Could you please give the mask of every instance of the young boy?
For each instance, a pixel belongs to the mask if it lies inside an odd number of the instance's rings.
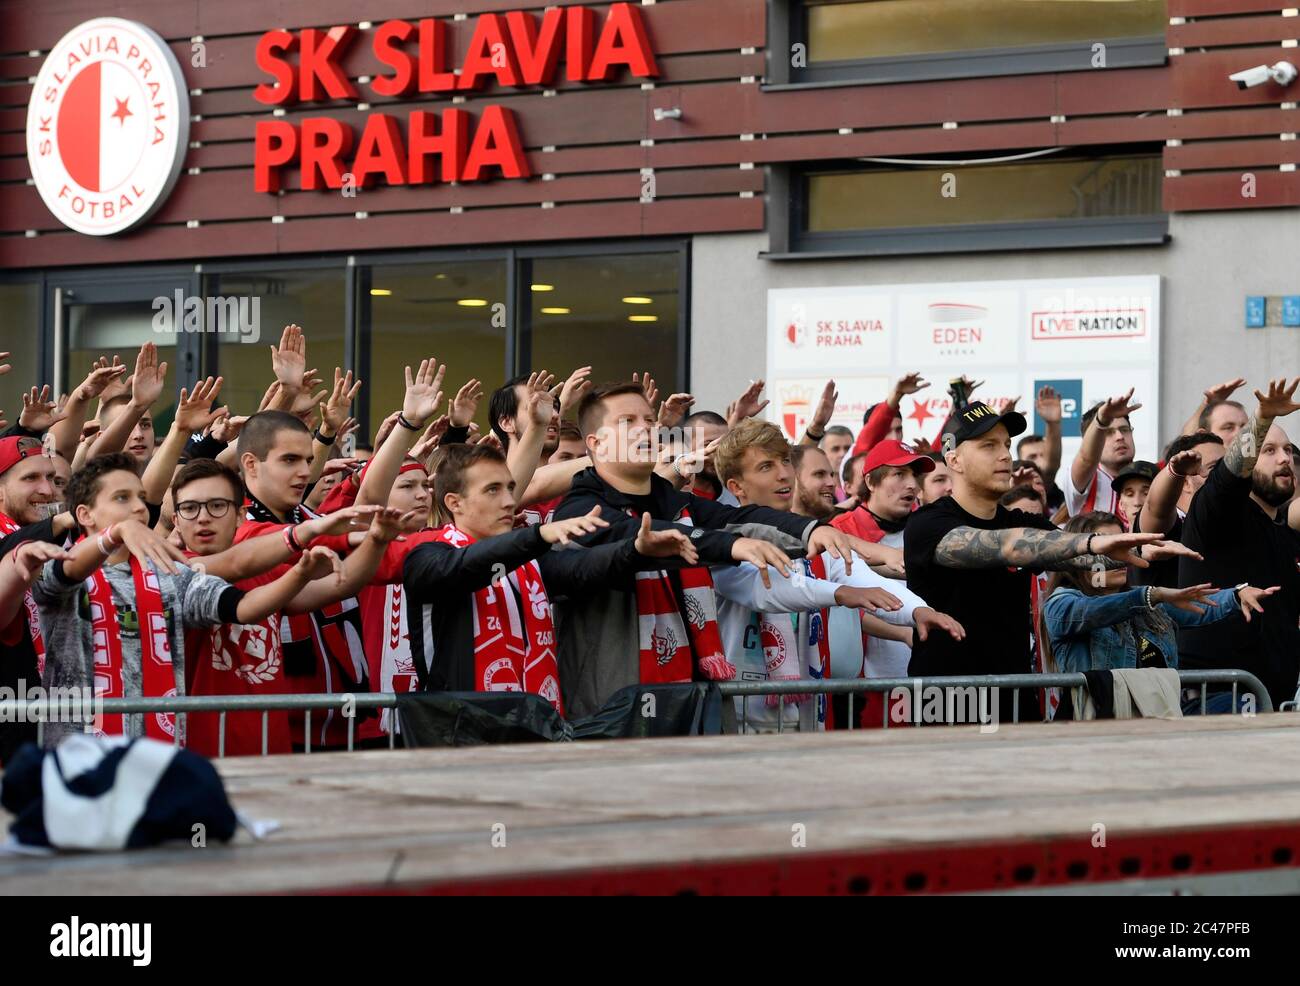
[[[173,525],[189,557],[211,574],[226,578],[247,592],[276,581],[275,570],[300,558],[291,544],[310,545],[318,537],[347,533],[351,526],[374,515],[365,539],[340,566],[324,565],[319,577],[286,603],[286,607],[259,620],[245,623],[227,622],[186,632],[186,692],[198,695],[274,695],[285,691],[281,626],[290,615],[306,613],[350,596],[370,583],[389,543],[398,535],[397,512],[374,507],[352,508],[233,545],[241,518],[242,484],[232,469],[211,459],[196,459],[180,469],[172,483]],[[188,747],[207,756],[253,754],[262,751],[262,713],[227,713],[224,752],[219,743],[217,714],[191,714],[187,722]],[[267,753],[287,753],[292,749],[288,710],[273,710],[267,716]]]
[[[42,684],[47,688],[94,688],[97,697],[161,697],[185,694],[184,628],[229,623],[253,623],[280,609],[307,584],[320,557],[308,553],[281,579],[247,593],[220,578],[187,568],[184,553],[148,528],[148,510],[135,458],[123,452],[93,458],[70,480],[67,501],[84,536],[63,559],[49,561],[32,590],[40,609],[48,648]],[[94,729],[104,735],[122,734],[171,740],[177,727],[171,713],[97,716]],[[44,736],[50,746],[78,728],[68,723],[51,723]]]

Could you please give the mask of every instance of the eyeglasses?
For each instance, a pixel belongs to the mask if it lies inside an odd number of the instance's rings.
[[[235,505],[235,501],[228,498],[216,498],[204,501],[189,500],[179,502],[176,506],[176,513],[185,520],[193,520],[197,518],[201,510],[205,508],[211,518],[216,519],[222,517]]]

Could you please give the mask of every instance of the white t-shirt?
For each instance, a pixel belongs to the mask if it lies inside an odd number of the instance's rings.
[[[1112,486],[1112,477],[1099,465],[1092,481],[1083,491],[1075,489],[1071,470],[1066,470],[1066,484],[1064,490],[1066,507],[1070,516],[1076,516],[1090,509],[1115,513],[1118,505],[1118,497]],[[1096,493],[1091,508],[1084,508],[1091,492],[1095,487]]]

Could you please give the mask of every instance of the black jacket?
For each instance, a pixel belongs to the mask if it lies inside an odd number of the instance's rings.
[[[759,506],[730,506],[674,489],[670,482],[652,474],[649,495],[654,529],[679,529],[691,536],[699,552],[702,565],[732,563],[731,549],[737,537],[751,535],[747,525],[775,528],[805,546],[813,530],[825,522],[792,513]],[[632,498],[602,480],[591,466],[574,477],[571,488],[555,511],[554,518],[558,520],[582,516],[599,505],[602,518],[611,525],[579,539],[582,544],[592,545],[634,536],[641,520],[627,512],[635,508]],[[692,526],[674,524],[688,508]],[[726,528],[741,528],[737,532]]]
[[[701,566],[732,563],[731,551],[736,539],[744,535],[774,541],[791,555],[801,555],[811,534],[821,521],[760,506],[733,507],[675,490],[670,483],[654,475],[649,496],[633,499],[604,482],[591,467],[575,476],[571,489],[553,515],[558,520],[584,515],[599,505],[602,518],[611,525],[579,538],[579,543],[593,546],[632,536],[639,525],[638,504],[648,505],[655,529],[677,529],[689,535],[698,550]],[[594,588],[570,599],[557,609],[560,679],[567,715],[578,717],[594,714],[619,689],[640,683],[640,627],[635,594],[629,586],[613,583]],[[680,612],[684,610],[680,586],[667,563],[653,567],[669,570]],[[691,526],[674,523],[689,508]]]
[[[599,585],[630,584],[636,570],[661,568],[666,560],[643,557],[635,549],[634,540],[626,539],[591,550],[555,550],[542,538],[539,525],[531,525],[459,548],[440,542],[425,543],[412,550],[403,564],[403,586],[406,593],[411,653],[422,691],[475,691],[474,668],[474,638],[472,594],[488,585],[503,572],[508,573],[535,559],[550,600]]]

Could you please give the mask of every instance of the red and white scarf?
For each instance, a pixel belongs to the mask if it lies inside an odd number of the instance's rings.
[[[407,616],[407,598],[401,583],[367,585],[358,593],[358,602],[361,608],[365,647],[370,666],[371,682],[377,682],[378,691],[404,693],[419,690],[416,668],[411,654]],[[386,736],[395,723],[391,709],[382,709],[379,720],[372,729],[362,729],[362,737]]]
[[[688,682],[693,679],[693,664],[697,664],[708,680],[733,680],[737,670],[726,658],[718,628],[713,581],[707,566],[678,569],[686,612],[683,620],[668,571],[638,571],[635,576],[641,684]],[[684,509],[674,522],[686,526],[693,526],[688,510]],[[639,519],[639,513],[629,508],[628,514]]]
[[[39,611],[30,590],[24,593],[24,604],[27,616],[29,632],[37,664],[38,674],[43,680],[45,664],[45,647],[39,617]],[[0,512],[0,535],[8,535],[20,530],[19,525],[6,515]]]
[[[138,617],[141,654],[141,695],[146,698],[176,695],[175,676],[166,617],[156,573],[150,568],[144,568],[135,558],[131,558],[130,565],[135,587],[135,610]],[[96,568],[85,581],[91,609],[95,693],[97,698],[125,697],[123,664],[120,627],[110,585],[101,568]],[[176,727],[174,713],[152,713],[145,716],[145,736],[169,742],[174,736]],[[122,714],[105,714],[97,717],[97,731],[104,735],[120,735],[125,733]]]
[[[474,664],[474,682],[476,692],[520,691],[538,694],[563,715],[552,610],[536,561],[529,561],[509,574],[501,584],[489,585],[473,592]],[[475,539],[452,524],[435,531],[438,540],[458,548],[472,544]]]

